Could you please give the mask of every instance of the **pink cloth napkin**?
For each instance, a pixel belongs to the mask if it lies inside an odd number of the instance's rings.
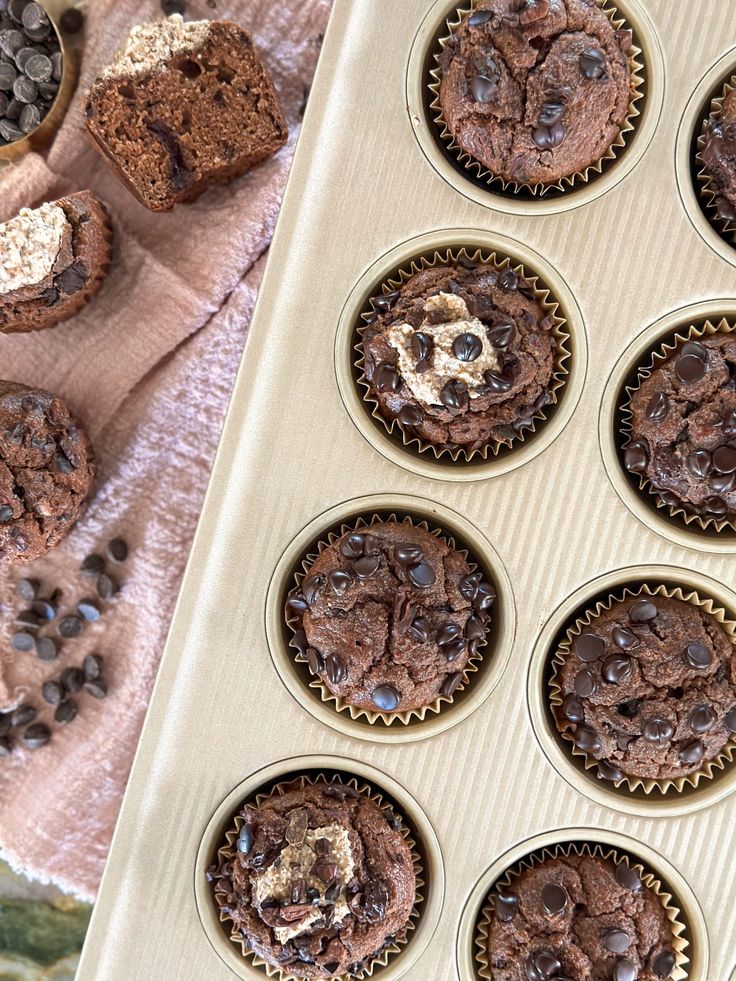
[[[83,96],[90,81],[118,48],[133,24],[162,16],[159,0],[96,0],[88,6],[87,37],[78,92],[51,150],[44,156],[32,155],[0,176],[0,222],[21,209],[78,189],[91,188],[109,205],[116,236],[113,264],[102,292],[74,319],[56,328],[30,335],[0,336],[1,377],[58,392],[88,429],[97,453],[98,475],[89,509],[61,547],[34,563],[0,571],[0,706],[13,705],[25,697],[40,710],[40,721],[49,722],[53,711],[40,699],[40,684],[94,651],[103,655],[110,694],[104,701],[78,695],[79,716],[65,728],[54,724],[52,742],[32,752],[19,747],[0,763],[0,853],[15,867],[90,900],[95,895],[175,602],[278,211],[307,94],[329,12],[330,0],[285,0],[279,5],[257,0],[189,0],[188,18],[213,17],[236,20],[250,31],[274,79],[291,130],[288,146],[254,172],[168,214],[152,214],[140,205],[113,176],[83,134]],[[95,590],[78,571],[83,557],[118,534],[131,546],[129,560],[115,571],[124,586],[100,622],[86,627],[81,637],[61,642],[61,656],[50,664],[12,650],[8,639],[14,612],[23,607],[14,590],[18,577],[40,578],[47,590],[62,587],[64,607]]]

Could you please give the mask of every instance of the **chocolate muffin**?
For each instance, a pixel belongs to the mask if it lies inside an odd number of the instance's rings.
[[[633,92],[628,53],[633,43],[630,30],[617,31],[594,0],[480,0],[449,40],[438,59],[440,71],[439,104],[446,127],[458,148],[496,177],[519,184],[555,184],[599,162],[620,135],[628,115]]]
[[[467,455],[491,445],[509,445],[524,431],[531,428],[554,398],[556,362],[559,350],[554,317],[543,309],[527,283],[512,269],[465,261],[427,268],[409,277],[397,290],[372,299],[373,312],[362,332],[363,371],[368,388],[367,398],[376,401],[384,419],[439,450],[462,451]]]
[[[641,594],[614,602],[609,610],[602,610],[575,638],[555,677],[563,703],[556,709],[559,731],[571,735],[576,747],[598,762],[599,776],[614,781],[629,776],[655,780],[667,780],[691,775],[719,756],[736,731],[736,658],[733,641],[713,615],[693,603],[665,596]]]
[[[346,532],[316,558],[300,586],[288,598],[286,615],[296,633],[292,644],[305,656],[311,672],[334,694],[348,704],[374,712],[404,712],[432,705],[441,696],[451,696],[462,682],[465,669],[486,639],[495,591],[464,555],[440,537],[409,523],[389,521]]]
[[[77,313],[101,288],[111,257],[111,230],[107,210],[93,192],[86,190],[42,205],[34,210],[24,209],[14,218],[0,226],[0,332],[8,333],[33,331],[53,326]]]
[[[649,375],[640,374],[640,385],[633,393],[628,407],[631,413],[630,430],[624,451],[624,466],[670,506],[680,508],[703,519],[733,520],[736,515],[736,333],[716,333],[682,344],[662,362],[658,362]]]
[[[177,13],[163,21],[135,26],[118,56],[93,84],[87,99],[87,128],[95,144],[118,175],[145,206],[154,211],[170,210],[175,204],[195,200],[209,185],[225,183],[269,158],[287,141],[287,128],[271,78],[258,55],[249,34],[233,22],[185,21]]]
[[[545,858],[512,877],[510,885],[498,888],[492,893],[487,955],[494,981],[623,981],[660,981],[671,976],[676,965],[672,932],[667,916],[655,893],[645,885],[626,859],[618,863],[592,854],[571,854]]]
[[[47,392],[0,380],[0,564],[35,559],[60,542],[66,535],[83,510],[94,474],[92,449],[86,434],[74,421],[62,400]]]
[[[401,831],[401,821],[392,810],[383,810],[374,800],[345,783],[320,781],[313,784],[296,784],[256,805],[247,804],[240,813],[243,820],[236,843],[219,851],[219,865],[209,874],[214,880],[215,899],[244,940],[244,945],[268,964],[301,978],[326,978],[356,974],[396,940],[405,938],[416,899],[416,875],[411,851]]]
[[[709,180],[707,191],[713,198],[713,203],[719,218],[728,224],[736,220],[736,89],[729,91],[717,108],[714,104],[710,115],[703,124],[703,144],[698,154],[703,166],[701,174]]]

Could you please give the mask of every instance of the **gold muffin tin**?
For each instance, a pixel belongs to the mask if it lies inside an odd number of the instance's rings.
[[[736,64],[731,6],[723,0],[699,0],[697,6],[665,0],[623,0],[615,5],[636,29],[647,67],[646,100],[633,140],[601,177],[549,201],[515,201],[473,184],[442,157],[423,107],[421,84],[435,30],[454,8],[450,0],[336,0],[281,214],[206,500],[78,975],[80,981],[175,978],[180,981],[260,977],[223,942],[202,876],[228,815],[267,776],[294,770],[303,754],[382,786],[437,843],[431,916],[404,951],[373,977],[439,981],[473,980],[472,927],[486,892],[502,869],[536,846],[582,836],[637,855],[674,890],[691,934],[689,981],[726,981],[736,965],[736,882],[731,874],[736,776],[730,771],[686,794],[644,800],[592,781],[563,753],[546,716],[541,684],[549,645],[572,608],[624,576],[680,578],[736,610],[736,553],[730,541],[699,536],[654,513],[621,473],[612,428],[619,385],[655,337],[692,316],[736,313],[734,251],[701,224],[683,149],[707,94]],[[462,480],[445,464],[435,466],[380,435],[352,387],[350,343],[356,316],[374,284],[414,252],[464,243],[509,253],[544,276],[565,306],[574,348],[565,397],[543,427],[497,467],[462,468]],[[357,508],[407,510],[454,530],[500,578],[497,630],[486,666],[456,704],[402,729],[362,725],[312,696],[289,653],[280,613],[281,598],[297,553]]]

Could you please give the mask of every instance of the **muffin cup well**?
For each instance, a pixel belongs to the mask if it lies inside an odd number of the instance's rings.
[[[267,792],[256,792],[252,801],[244,801],[241,806],[257,808],[272,796],[279,796],[298,788],[319,783],[330,784],[336,782],[344,783],[363,795],[368,797],[378,805],[393,825],[399,819],[401,833],[409,847],[416,878],[416,898],[406,929],[406,935],[392,940],[358,973],[350,977],[370,978],[378,967],[385,967],[391,958],[402,950],[416,926],[424,899],[423,891],[425,886],[423,862],[415,841],[410,830],[396,812],[392,804],[384,800],[383,796],[367,783],[355,777],[344,778],[333,775],[317,773],[277,783]],[[254,967],[262,968],[269,977],[276,977],[283,981],[304,981],[304,976],[274,967],[259,957],[248,947],[246,938],[234,929],[230,932],[230,941],[241,949],[242,956],[250,960]],[[236,855],[236,843],[244,820],[239,814],[234,817],[232,825],[225,833],[227,844],[220,847],[217,852],[218,863],[232,861]],[[229,893],[219,882],[213,889],[215,901],[220,910],[219,917],[221,923],[226,924],[231,918],[226,910]]]
[[[377,285],[361,314],[366,325],[355,328],[358,339],[354,345],[355,357],[353,369],[357,385],[363,389],[363,402],[372,407],[371,416],[383,425],[389,435],[398,441],[399,434],[403,446],[420,454],[430,453],[438,460],[466,463],[497,456],[502,452],[511,452],[546,421],[548,406],[556,404],[569,374],[567,363],[570,357],[570,336],[565,318],[559,315],[560,305],[547,286],[540,282],[539,276],[527,273],[523,264],[492,250],[462,247],[458,249],[449,248],[418,256],[403,265]],[[373,302],[381,295],[388,295],[399,289],[411,276],[439,265],[447,265],[462,261],[494,266],[499,272],[510,268],[527,284],[533,296],[547,315],[552,317],[554,325],[552,331],[557,343],[554,368],[548,393],[551,400],[532,415],[531,424],[508,440],[492,442],[473,450],[458,446],[454,448],[441,447],[421,439],[410,426],[406,426],[397,419],[389,419],[382,413],[378,401],[372,396],[369,383],[364,372],[363,338],[375,313]]]
[[[681,911],[674,896],[657,877],[654,873],[622,851],[602,843],[569,842],[546,846],[528,854],[503,874],[493,885],[492,889],[479,912],[476,924],[474,941],[477,976],[487,981],[494,981],[487,954],[489,933],[492,914],[492,897],[498,886],[509,887],[520,873],[546,860],[573,855],[597,857],[617,864],[624,861],[639,874],[644,885],[655,894],[671,926],[673,951],[676,959],[676,965],[669,977],[674,981],[681,981],[688,977],[687,966],[691,960],[686,952],[689,945]]]
[[[686,329],[677,331],[669,338],[661,342],[658,348],[654,350],[649,361],[638,368],[636,384],[626,384],[627,399],[619,405],[620,421],[621,448],[625,450],[632,437],[632,414],[630,406],[632,396],[640,387],[643,380],[649,377],[654,369],[669,359],[688,342],[719,333],[733,333],[736,325],[724,317],[715,326],[708,318],[699,325],[692,324]],[[642,474],[639,478],[639,490],[652,498],[658,509],[665,509],[670,516],[687,525],[694,524],[704,531],[727,532],[736,533],[736,519],[707,517],[688,511],[683,504],[670,500],[661,492],[655,489],[646,475]]]
[[[705,148],[711,120],[720,121],[722,117],[723,104],[726,98],[736,87],[736,75],[733,76],[723,84],[720,95],[712,99],[707,111],[702,120],[701,129],[696,141],[695,164],[700,199],[707,217],[716,230],[732,242],[736,242],[736,218],[722,218],[718,211],[716,190],[714,189],[702,154]]]
[[[563,705],[563,698],[560,685],[557,680],[559,670],[569,658],[575,638],[599,616],[604,612],[610,610],[615,603],[638,596],[662,596],[683,601],[701,609],[715,618],[736,646],[736,621],[729,619],[725,609],[715,604],[712,598],[702,596],[695,590],[661,584],[653,589],[645,583],[638,589],[625,588],[608,596],[577,616],[574,625],[569,628],[551,660],[551,671],[548,684],[550,706],[555,710]],[[623,778],[612,782],[617,789],[623,787],[632,792],[640,789],[647,795],[656,790],[663,794],[680,793],[687,787],[695,789],[702,781],[711,779],[720,771],[733,764],[736,753],[736,741],[732,739],[715,758],[707,762],[699,769],[685,776],[658,780],[624,774]],[[560,736],[570,747],[572,755],[581,758],[586,770],[596,770],[600,761],[587,754],[574,745],[572,731],[560,729]]]
[[[423,721],[428,713],[439,713],[443,706],[453,704],[454,695],[441,695],[427,706],[400,712],[373,712],[366,708],[352,705],[332,692],[317,675],[310,681],[309,687],[318,691],[323,702],[332,702],[337,712],[348,712],[353,720],[363,719],[371,725],[378,723],[390,726],[397,722],[407,726],[412,720]],[[407,515],[401,519],[394,513],[386,515],[374,513],[360,516],[351,524],[343,523],[338,531],[330,531],[325,539],[318,541],[316,550],[305,555],[301,562],[302,570],[294,573],[295,585],[289,594],[297,592],[319,554],[349,531],[367,530],[376,523],[395,522],[421,528],[456,549],[455,540],[439,527],[433,526],[426,520],[415,520]],[[463,670],[463,679],[454,691],[462,692],[470,683],[484,657],[483,648],[487,646],[487,633],[477,652],[469,658]],[[467,549],[459,548],[458,552],[467,560],[471,573],[479,570],[479,565],[470,557]],[[287,623],[295,639],[298,618],[289,616],[287,611],[286,617]],[[486,570],[481,568],[485,579],[496,586],[493,576]],[[307,664],[307,658],[298,651],[294,659],[299,663]],[[289,646],[298,649],[293,638]]]
[[[628,143],[641,115],[637,103],[645,97],[646,74],[642,48],[633,42],[629,55],[631,94],[627,116],[618,136],[600,159],[583,170],[564,177],[554,183],[518,183],[495,175],[461,148],[455,141],[444,119],[439,97],[442,72],[439,61],[447,45],[454,43],[453,39],[462,22],[476,7],[478,0],[471,0],[470,4],[456,8],[446,22],[446,33],[441,33],[436,42],[438,47],[431,56],[434,66],[430,66],[428,88],[429,110],[440,137],[447,150],[475,182],[511,195],[525,194],[533,198],[542,198],[551,192],[562,193],[588,183],[615,160]],[[596,4],[606,14],[615,30],[630,30],[631,26],[609,0],[596,0]]]

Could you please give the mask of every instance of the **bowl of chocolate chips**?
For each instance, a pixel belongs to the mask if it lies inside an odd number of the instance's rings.
[[[62,35],[44,4],[31,0],[0,0],[0,160],[12,160],[46,144],[58,125],[69,103],[75,80],[73,60],[65,50]]]

